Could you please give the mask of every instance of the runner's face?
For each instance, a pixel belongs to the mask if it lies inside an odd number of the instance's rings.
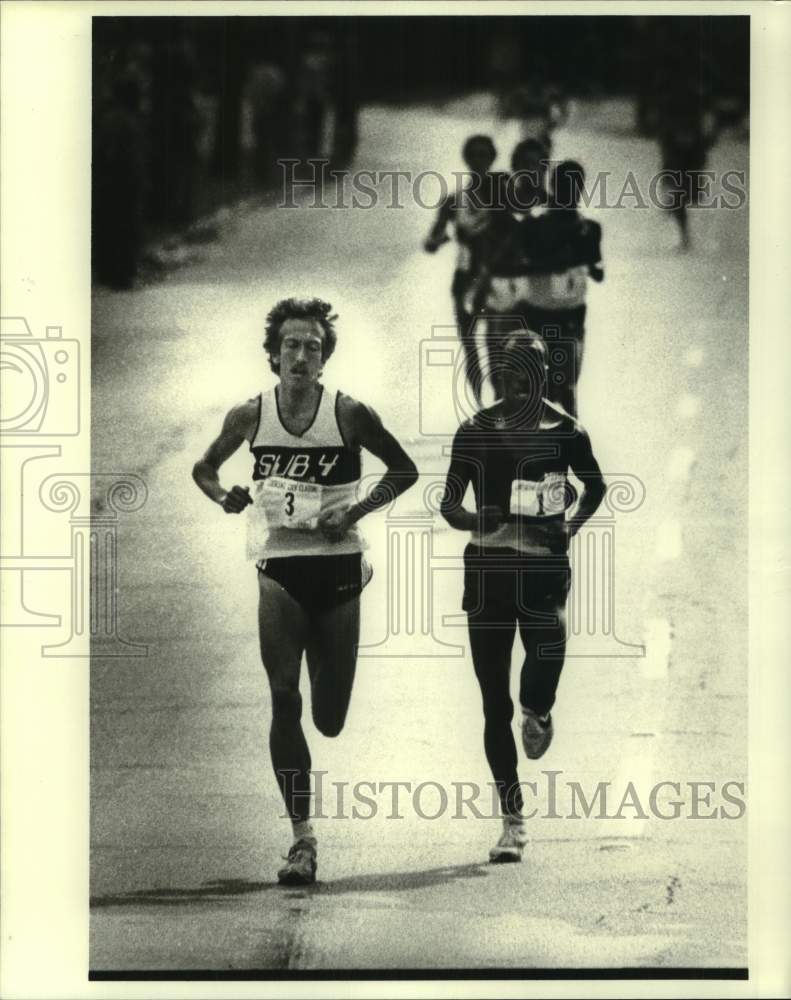
[[[473,173],[481,175],[485,174],[491,166],[492,162],[491,152],[488,146],[480,145],[475,145],[468,151],[467,164]]]
[[[531,380],[524,372],[507,372],[503,374],[503,379],[504,399],[511,401],[528,398],[536,394],[533,380]]]
[[[316,381],[320,376],[323,365],[322,353],[323,331],[319,323],[315,319],[287,319],[281,326],[279,359],[280,363],[280,377],[281,381],[296,385],[305,385]]]
[[[532,409],[532,404],[538,402],[546,392],[546,374],[543,358],[536,350],[521,356],[511,355],[504,364],[502,372],[503,396],[507,409],[525,410],[525,417]]]

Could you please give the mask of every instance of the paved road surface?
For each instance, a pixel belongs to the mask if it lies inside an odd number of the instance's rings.
[[[499,826],[492,818],[454,817],[457,782],[487,783],[478,696],[459,621],[461,537],[433,522],[432,637],[396,609],[388,567],[388,535],[421,537],[421,489],[446,469],[442,432],[453,430],[453,414],[432,388],[419,421],[420,342],[449,321],[450,247],[433,259],[418,252],[428,213],[410,204],[403,208],[345,211],[251,207],[224,223],[221,239],[162,283],[128,293],[95,293],[93,341],[94,470],[137,472],[150,490],[145,508],[124,518],[120,532],[120,615],[124,638],[149,645],[148,657],[95,659],[92,676],[92,968],[97,969],[275,969],[656,966],[736,966],[746,964],[746,820],[690,818],[693,780],[717,784],[703,815],[724,804],[722,784],[745,779],[746,748],[747,219],[744,211],[700,211],[692,218],[696,249],[689,257],[673,253],[673,225],[654,208],[602,210],[607,282],[592,289],[580,410],[608,478],[644,485],[613,519],[590,533],[591,546],[612,539],[616,569],[607,586],[614,632],[588,631],[593,615],[579,607],[556,711],[556,739],[545,759],[519,771],[538,788],[530,845],[521,866],[492,867],[484,863]],[[223,516],[194,489],[189,472],[230,405],[272,383],[260,347],[262,316],[274,299],[293,292],[329,296],[341,314],[339,347],[326,375],[373,405],[413,453],[426,480],[396,507],[399,523],[379,515],[365,522],[377,575],[363,597],[363,651],[346,731],[335,741],[322,737],[305,721],[315,767],[327,771],[327,814],[348,813],[330,782],[439,782],[451,799],[439,819],[422,819],[402,791],[400,819],[391,819],[391,788],[377,794],[374,818],[320,820],[320,883],[308,890],[282,890],[272,880],[290,841],[267,754],[269,699],[257,649],[255,579],[243,556],[243,525]],[[431,110],[366,112],[359,162],[373,169],[457,169],[456,151],[469,131],[490,130],[507,157],[514,131],[487,120],[484,101]],[[586,107],[557,138],[557,155],[578,157],[589,171],[612,170],[616,195],[629,168],[644,183],[658,164],[657,147],[629,134],[627,109]],[[627,802],[619,818],[569,818],[572,780],[590,796],[598,782],[611,782],[609,816],[617,811],[631,781],[648,818]],[[649,791],[659,780],[681,783],[682,817],[663,821],[649,812]],[[724,139],[713,153],[713,169],[746,168],[746,148]],[[547,818],[548,771],[559,771],[557,818]],[[441,811],[440,790],[427,788],[418,803],[424,814]],[[241,453],[227,481],[248,481],[248,456]],[[388,607],[402,634],[386,636]],[[593,565],[590,553],[580,552],[577,572]]]

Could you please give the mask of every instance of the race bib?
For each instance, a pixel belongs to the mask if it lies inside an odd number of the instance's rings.
[[[301,482],[280,477],[271,476],[259,482],[255,503],[264,511],[268,528],[283,527],[288,528],[311,529],[316,527],[318,517],[322,507],[322,496],[323,488],[320,484]]]
[[[517,479],[512,481],[510,504],[510,514],[534,517],[555,516],[563,513],[570,505],[570,496],[566,477],[559,473],[550,473],[540,481]]]
[[[502,313],[514,308],[520,303],[529,301],[530,295],[530,282],[527,276],[506,277],[495,276],[490,279],[490,283],[486,301],[486,306],[495,312]]]
[[[551,292],[553,299],[559,302],[577,303],[584,300],[586,289],[586,273],[584,268],[578,267],[561,274],[551,274]]]

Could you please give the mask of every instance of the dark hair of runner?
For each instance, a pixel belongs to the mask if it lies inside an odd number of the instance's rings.
[[[534,366],[536,358],[540,359],[542,368],[546,365],[548,354],[546,343],[540,335],[530,332],[515,332],[505,342],[502,349],[502,354],[507,368],[514,371],[529,370]]]
[[[536,139],[531,138],[520,141],[515,147],[512,153],[511,160],[511,164],[512,170],[519,170],[523,169],[526,163],[529,163],[536,159],[543,160],[547,157],[548,153],[543,143]]]
[[[552,204],[559,208],[577,208],[581,192],[584,186],[585,174],[583,167],[578,162],[570,160],[559,163],[552,174]]]
[[[333,312],[332,304],[318,298],[301,299],[289,298],[280,301],[271,309],[266,318],[265,335],[263,347],[269,357],[270,367],[275,374],[279,374],[280,362],[273,356],[280,353],[280,331],[284,322],[290,319],[303,319],[316,321],[323,330],[322,359],[324,363],[334,352],[337,341],[337,334],[334,324],[338,317]]]
[[[493,140],[487,135],[481,134],[476,134],[467,138],[462,147],[462,157],[467,164],[472,151],[476,146],[481,147],[487,147],[489,154],[491,164],[496,159],[497,153]]]
[[[521,394],[527,398],[520,404],[519,412],[512,415],[516,426],[520,426],[526,419],[530,423],[531,417],[535,417],[539,406],[547,391],[547,347],[542,338],[532,333],[519,332],[511,335],[504,344],[496,363],[500,378],[504,385],[516,378],[521,384]]]

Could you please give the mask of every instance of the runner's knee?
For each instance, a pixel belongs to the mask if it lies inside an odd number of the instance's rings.
[[[331,738],[337,737],[343,729],[346,716],[346,708],[338,705],[333,705],[328,708],[319,704],[314,699],[312,712],[314,724],[320,733],[325,736]]]
[[[345,718],[323,718],[314,716],[314,723],[321,734],[326,737],[333,738],[338,736],[342,732],[345,720]]]
[[[271,688],[273,718],[279,721],[292,720],[298,721],[301,717],[302,705],[302,699],[298,689],[291,685],[285,685],[272,683]]]
[[[485,721],[506,724],[510,724],[513,718],[514,706],[510,694],[506,691],[484,691],[483,696],[483,708]]]

